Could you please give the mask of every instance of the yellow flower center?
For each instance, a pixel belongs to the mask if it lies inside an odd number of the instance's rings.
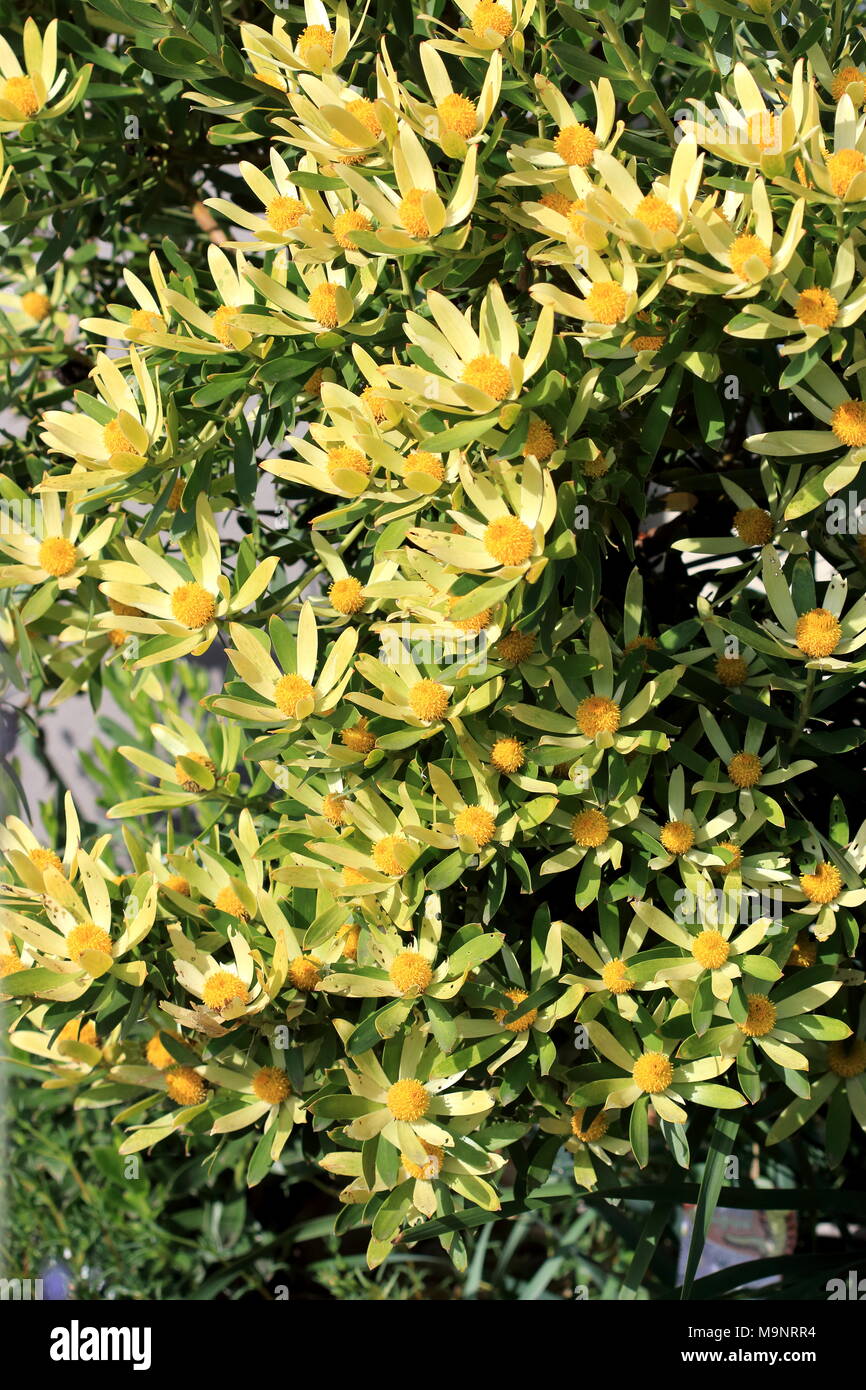
[[[601,979],[603,984],[612,994],[617,995],[629,992],[633,987],[633,982],[630,977],[625,962],[618,957],[605,964],[601,972]]]
[[[292,196],[279,195],[268,203],[266,209],[266,218],[269,225],[272,229],[280,233],[288,231],[296,227],[305,214],[304,204],[298,199]]]
[[[131,312],[128,329],[129,336],[137,338],[145,334],[151,334],[159,331],[163,326],[163,321],[160,315],[154,312],[138,308]]]
[[[682,821],[675,820],[667,822],[660,834],[660,841],[668,852],[674,854],[683,854],[688,852],[694,844],[695,832],[689,824]]]
[[[382,133],[382,126],[373,103],[367,98],[356,98],[346,104],[346,111],[358,121],[377,139]]]
[[[229,347],[233,346],[230,334],[230,328],[232,321],[239,315],[239,308],[223,305],[218,308],[212,317],[211,325],[213,334],[224,346]]]
[[[357,960],[358,948],[360,936],[360,928],[352,923],[346,923],[337,931],[337,937],[343,941],[341,952],[342,957],[351,961]]]
[[[182,499],[185,487],[185,478],[179,477],[174,483],[166,505],[168,510],[175,512],[178,510]]]
[[[844,402],[834,410],[831,420],[831,429],[840,441],[848,447],[861,447],[866,445],[866,402],[853,400]]]
[[[725,686],[731,688],[736,687],[744,683],[748,676],[748,666],[744,659],[739,657],[720,656],[715,663],[715,673],[719,681]]]
[[[799,294],[795,309],[796,317],[803,326],[815,326],[827,330],[835,323],[839,312],[837,300],[827,291],[814,285]]]
[[[818,608],[810,611],[798,619],[795,630],[795,639],[797,647],[807,656],[813,658],[822,658],[831,655],[841,640],[841,627],[835,616],[825,608]]]
[[[190,1106],[202,1103],[207,1098],[207,1086],[205,1082],[191,1066],[177,1065],[166,1072],[166,1090],[171,1099],[181,1106]]]
[[[406,1078],[393,1083],[387,1092],[386,1103],[393,1117],[399,1121],[412,1123],[421,1120],[429,1109],[430,1095],[420,1081]]]
[[[590,696],[581,701],[576,712],[577,727],[584,736],[593,738],[602,733],[614,733],[618,730],[621,720],[621,710],[619,705],[610,698],[599,696]]]
[[[165,1070],[174,1065],[174,1059],[162,1042],[162,1036],[160,1032],[155,1032],[148,1041],[145,1050],[146,1058],[149,1064],[159,1070]]]
[[[422,679],[410,688],[408,699],[409,705],[415,717],[428,722],[440,719],[445,715],[449,705],[449,693],[443,685],[431,679]]]
[[[368,386],[361,393],[360,398],[375,423],[380,423],[386,418],[388,406],[386,399],[375,391],[373,387]]]
[[[99,1041],[94,1022],[80,1018],[70,1020],[64,1025],[58,1037],[58,1041],[70,1041],[83,1043],[92,1046],[97,1046]]]
[[[343,824],[345,820],[346,797],[335,794],[329,793],[323,798],[321,811],[323,818],[335,826]]]
[[[177,622],[191,630],[202,629],[213,620],[216,609],[216,601],[213,595],[197,583],[192,582],[180,586],[172,593],[170,602],[172,613]]]
[[[363,609],[365,601],[365,593],[363,587],[357,579],[350,577],[346,577],[335,582],[329,589],[328,596],[331,605],[338,613],[348,616],[355,614]]]
[[[477,117],[475,103],[465,96],[451,93],[438,104],[436,110],[441,126],[447,131],[453,132],[466,139],[475,134],[477,127]]]
[[[808,900],[815,903],[824,904],[831,902],[838,896],[843,886],[843,879],[838,869],[833,864],[826,862],[817,863],[814,873],[805,873],[800,876],[800,884],[803,892]]]
[[[426,192],[431,191],[413,188],[401,200],[399,207],[399,219],[404,228],[416,239],[422,239],[430,235],[430,230],[423,206],[423,199]]]
[[[866,157],[856,149],[844,149],[826,158],[826,166],[830,181],[832,191],[837,197],[842,198],[846,195],[854,178],[866,169]]]
[[[285,1071],[277,1067],[267,1066],[258,1070],[252,1080],[252,1089],[257,1099],[271,1105],[278,1105],[287,1099],[291,1093],[291,1086]]]
[[[316,24],[305,27],[298,39],[296,45],[296,55],[301,62],[308,63],[314,62],[318,64],[331,59],[333,50],[333,35],[325,26]]]
[[[519,565],[525,563],[531,555],[534,548],[534,539],[532,531],[518,518],[511,516],[496,517],[485,529],[483,539],[484,547],[490,555],[502,565]]]
[[[356,724],[341,731],[340,737],[344,746],[354,752],[366,755],[376,746],[376,738],[367,730],[367,717],[361,717]]]
[[[769,112],[765,111],[752,115],[747,122],[747,136],[749,143],[756,145],[763,151],[780,152],[782,143],[782,129],[780,119]]]
[[[776,1023],[777,1013],[775,1006],[766,995],[755,994],[747,996],[748,1013],[745,1020],[737,1023],[738,1029],[748,1037],[763,1037],[771,1032]]]
[[[320,961],[311,956],[299,955],[293,959],[290,964],[288,973],[291,983],[296,989],[304,991],[312,991],[321,980]]]
[[[23,116],[28,117],[36,114],[40,108],[40,102],[34,84],[28,76],[19,75],[7,79],[3,85],[2,92],[3,100],[10,104]]]
[[[299,705],[305,701],[309,701],[315,698],[313,688],[307,680],[295,674],[289,673],[279,678],[275,685],[273,699],[279,710],[288,718],[294,718]]]
[[[389,969],[389,978],[397,990],[402,994],[414,989],[420,992],[426,989],[431,982],[433,973],[429,963],[419,952],[408,950],[400,953],[394,958]]]
[[[492,0],[483,0],[475,8],[472,14],[472,28],[477,37],[484,37],[488,30],[492,30],[499,35],[505,38],[510,37],[514,27],[512,18],[508,11],[503,5]]]
[[[591,163],[599,142],[594,132],[585,125],[576,123],[562,128],[554,140],[555,151],[565,163],[571,166],[586,167]]]
[[[734,755],[727,767],[728,776],[734,785],[744,788],[749,788],[755,785],[760,781],[762,774],[762,765],[759,757],[753,754],[741,751]]]
[[[571,835],[576,844],[585,848],[596,848],[600,846],[607,840],[610,828],[607,816],[597,809],[590,808],[576,814],[573,818],[571,824]]]
[[[50,537],[42,541],[39,550],[39,565],[48,574],[55,577],[63,577],[69,574],[76,566],[78,562],[78,556],[76,548],[70,540],[64,537]]]
[[[388,835],[376,842],[372,851],[374,862],[380,871],[390,876],[401,876],[407,871],[396,852],[399,849],[408,848],[408,843],[404,837],[396,835]]]
[[[634,216],[650,230],[667,230],[673,232],[677,230],[679,220],[675,211],[670,205],[654,194],[650,194],[643,198],[636,208]]]
[[[203,1000],[208,1007],[216,1011],[221,1011],[235,1000],[245,1005],[249,1000],[249,991],[237,975],[229,971],[219,970],[206,979],[203,986]]]
[[[25,314],[36,322],[41,322],[47,317],[51,310],[51,301],[45,294],[37,291],[27,291],[20,298],[20,308]]]
[[[503,401],[512,390],[512,381],[510,371],[495,357],[488,354],[473,359],[466,364],[462,374],[462,381],[485,393],[497,401]]]
[[[189,896],[190,890],[190,885],[188,879],[181,875],[177,874],[173,874],[166,879],[163,886],[168,890],[182,896]]]
[[[773,533],[773,523],[770,514],[761,508],[748,508],[739,510],[734,514],[733,527],[740,539],[746,544],[752,546],[762,546],[768,543]]]
[[[141,452],[126,433],[117,419],[109,422],[103,429],[102,433],[104,446],[110,455],[123,454],[130,454],[142,458]]]
[[[534,653],[537,641],[537,634],[518,630],[513,630],[498,641],[496,648],[496,656],[505,664],[511,666],[518,666],[525,661]]]
[[[67,938],[67,947],[70,958],[76,963],[85,951],[99,951],[110,955],[112,951],[111,939],[108,933],[91,922],[87,922],[78,925],[72,929]]]
[[[786,965],[791,967],[802,968],[807,968],[815,965],[817,958],[817,943],[806,931],[799,933],[792,947]]]
[[[331,329],[336,327],[339,322],[339,314],[337,304],[337,290],[335,285],[326,282],[316,286],[309,297],[308,306],[311,315],[321,326]]]
[[[420,1140],[422,1147],[428,1155],[427,1161],[420,1165],[409,1159],[406,1155],[401,1153],[400,1160],[403,1167],[416,1181],[431,1181],[439,1177],[444,1158],[443,1149]]]
[[[714,970],[718,969],[725,964],[728,959],[730,951],[729,943],[720,932],[713,930],[702,930],[694,940],[691,948],[694,959],[705,969]]]
[[[248,910],[234,888],[228,883],[218,893],[213,903],[216,909],[239,920],[247,921],[251,918]]]
[[[176,760],[174,767],[175,774],[183,790],[187,792],[199,794],[206,789],[194,780],[184,768],[180,760]],[[215,776],[217,771],[215,763],[208,757],[196,752],[186,752],[184,757],[204,767]]]
[[[521,1033],[526,1031],[537,1021],[538,1009],[531,1009],[520,1015],[510,1023],[503,1023],[506,1016],[513,1010],[498,1008],[493,1011],[497,1022],[502,1023],[506,1030],[515,1033]],[[528,998],[527,992],[519,989],[504,990],[505,997],[509,999],[513,1005],[518,1005]]]
[[[748,281],[752,278],[746,268],[749,261],[756,259],[769,270],[772,263],[772,255],[770,249],[765,242],[755,235],[745,234],[737,237],[732,243],[729,250],[729,258],[732,271],[741,280]]]
[[[346,446],[338,446],[328,450],[327,461],[327,472],[332,479],[336,479],[336,474],[341,470],[346,470],[366,476],[370,474],[370,465],[368,461],[360,450]]]
[[[342,871],[342,879],[345,886],[358,886],[367,883],[371,881],[368,875],[350,866],[345,866]]]
[[[866,1069],[866,1042],[861,1039],[843,1041],[837,1041],[830,1044],[827,1053],[827,1063],[830,1070],[836,1075],[843,1078],[851,1078],[861,1075]]]
[[[613,281],[603,281],[593,285],[585,301],[587,316],[590,321],[606,325],[613,325],[625,320],[628,301],[628,295],[621,285]]]
[[[21,961],[20,957],[15,951],[10,952],[0,953],[0,978],[4,978],[21,970],[26,968]]]
[[[490,762],[498,771],[512,774],[518,772],[525,762],[524,745],[514,737],[505,737],[496,740],[491,750]]]
[[[495,818],[489,810],[480,806],[467,806],[456,815],[454,822],[454,830],[458,836],[464,836],[474,841],[478,847],[483,847],[493,839],[495,832]]]
[[[631,341],[631,347],[635,352],[646,351],[656,351],[662,348],[666,341],[664,335],[637,335]]]
[[[556,447],[556,440],[547,422],[534,416],[529,423],[526,440],[522,451],[523,457],[534,456],[538,462],[543,462],[550,458]]]
[[[418,472],[432,476],[438,482],[442,482],[445,473],[444,466],[439,458],[427,451],[417,450],[407,455],[404,462],[404,469],[407,476],[414,472]]]
[[[831,90],[834,98],[837,102],[847,93],[853,96],[848,90],[851,83],[859,83],[862,89],[866,80],[866,74],[856,66],[848,65],[841,68],[834,79]],[[861,89],[854,106],[862,106],[864,102],[864,94]]]
[[[368,232],[372,230],[372,224],[366,216],[358,211],[350,210],[337,215],[333,225],[333,235],[339,246],[344,249],[357,249],[357,243],[350,234],[355,231],[361,231]]]
[[[492,609],[486,608],[470,617],[458,620],[451,619],[455,627],[463,632],[477,634],[489,626],[492,619]],[[448,595],[449,611],[458,603],[461,596],[455,595]]]
[[[597,1142],[605,1136],[609,1127],[609,1121],[602,1111],[587,1127],[583,1128],[584,1110],[579,1110],[571,1116],[571,1130],[574,1137],[583,1143],[588,1144]]]
[[[643,1093],[660,1094],[667,1090],[673,1079],[673,1068],[668,1056],[660,1052],[645,1052],[634,1064],[632,1072],[633,1081]]]
[[[43,872],[50,867],[62,873],[62,863],[60,857],[52,850],[45,848],[37,847],[29,851],[28,857],[37,869]]]

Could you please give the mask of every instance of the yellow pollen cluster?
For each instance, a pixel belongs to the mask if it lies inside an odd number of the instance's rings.
[[[149,1064],[159,1070],[165,1070],[174,1065],[174,1059],[162,1041],[162,1036],[161,1032],[155,1032],[148,1041],[145,1051],[146,1058]]]
[[[357,960],[358,948],[360,937],[360,927],[350,922],[339,928],[337,936],[342,942],[341,954],[343,958],[352,961]]]
[[[191,630],[202,629],[213,620],[216,610],[216,601],[213,595],[196,582],[181,585],[172,592],[170,603],[172,614],[178,623]]]
[[[859,83],[862,88],[866,81],[866,74],[856,66],[848,65],[841,68],[835,77],[831,88],[834,99],[838,102],[846,93],[853,98],[852,94],[847,90],[852,83]],[[855,104],[860,106],[864,105],[864,96],[862,92]]]
[[[762,765],[759,757],[753,754],[741,751],[735,754],[727,766],[727,774],[733,784],[742,788],[749,788],[755,785],[760,781],[762,773]]]
[[[609,820],[605,814],[595,808],[590,808],[576,814],[573,818],[571,824],[571,835],[576,844],[585,848],[596,848],[600,846],[607,840],[610,830]]]
[[[475,103],[465,96],[451,93],[437,105],[436,110],[441,126],[447,131],[452,132],[466,139],[475,134],[477,126],[477,117]]]
[[[339,322],[339,314],[337,304],[337,289],[335,285],[325,282],[315,287],[309,297],[308,308],[313,318],[323,327],[331,329],[335,328]]]
[[[518,772],[525,762],[524,745],[514,737],[503,737],[495,741],[491,750],[490,762],[498,771],[512,774]]]
[[[825,608],[817,608],[800,617],[797,622],[795,630],[795,639],[797,647],[809,658],[822,658],[831,655],[841,640],[841,627],[835,616]]]
[[[778,153],[781,149],[782,139],[782,129],[780,119],[767,111],[749,116],[747,123],[747,135],[749,143],[756,145],[764,152]]]
[[[668,1056],[660,1052],[647,1052],[635,1061],[632,1071],[632,1079],[642,1092],[650,1094],[660,1094],[667,1090],[673,1079],[673,1068]]]
[[[123,454],[129,454],[142,458],[141,452],[125,432],[118,419],[116,419],[111,421],[104,427],[102,432],[104,445],[110,455]]]
[[[296,718],[298,707],[303,701],[309,701],[315,698],[313,688],[307,680],[295,674],[290,673],[284,675],[278,679],[275,685],[273,699],[278,709],[288,718]]]
[[[772,255],[770,249],[765,242],[755,235],[745,234],[737,237],[732,243],[729,249],[729,258],[732,271],[740,280],[747,281],[751,278],[747,270],[747,263],[756,258],[765,268],[769,269],[772,263]]]
[[[337,826],[343,824],[345,820],[346,797],[335,794],[329,793],[323,798],[321,811],[323,818],[333,825]]]
[[[739,869],[742,863],[742,851],[733,841],[721,841],[716,848],[720,850],[727,851],[732,857],[729,862],[719,867],[717,871],[724,876]]]
[[[327,461],[327,472],[333,480],[339,470],[346,470],[366,476],[370,474],[370,464],[361,451],[347,446],[338,446],[328,450]]]
[[[598,145],[598,140],[594,132],[584,125],[576,123],[561,128],[554,141],[554,148],[563,161],[570,166],[586,167],[591,163]]]
[[[203,1000],[208,1007],[216,1011],[223,1010],[236,1000],[245,1005],[249,1002],[249,991],[237,975],[229,971],[221,970],[215,972],[206,979],[203,986]]]
[[[512,389],[512,381],[510,371],[496,357],[486,354],[470,360],[466,365],[462,374],[463,382],[485,393],[497,401],[503,401]]]
[[[464,632],[475,634],[479,633],[489,626],[492,619],[493,611],[488,607],[470,617],[461,619],[451,619],[455,627]],[[453,608],[459,600],[460,596],[452,595],[449,599],[449,609]]]
[[[797,937],[792,947],[786,965],[791,967],[802,968],[807,968],[815,965],[817,958],[817,942],[806,932],[800,932]]]
[[[430,1095],[422,1083],[415,1079],[408,1078],[396,1081],[387,1091],[386,1104],[392,1115],[398,1121],[411,1123],[421,1120],[427,1113],[430,1103]]]
[[[510,37],[514,27],[512,18],[508,11],[503,5],[492,0],[483,0],[474,9],[472,15],[472,29],[476,36],[483,38],[488,30],[492,30],[497,34],[505,38]]]
[[[212,317],[212,331],[214,335],[223,346],[229,347],[233,346],[230,331],[232,321],[239,315],[239,309],[231,306],[223,305],[218,308]]]
[[[312,991],[321,980],[320,961],[312,956],[299,955],[293,959],[290,964],[288,974],[291,984],[297,989],[303,991]]]
[[[352,233],[358,231],[368,232],[372,231],[372,225],[368,217],[356,210],[349,210],[337,215],[334,220],[332,231],[337,244],[344,249],[357,249],[357,241],[353,238]]]
[[[388,971],[391,982],[400,993],[404,994],[411,990],[423,991],[431,983],[433,971],[429,963],[419,952],[409,950],[399,953],[393,960]]]
[[[177,1065],[166,1071],[165,1079],[168,1096],[177,1104],[183,1106],[190,1106],[202,1103],[207,1098],[207,1084],[191,1066]]]
[[[748,677],[748,665],[742,657],[722,656],[718,658],[715,664],[715,674],[720,683],[727,687],[732,688],[742,685]]]
[[[18,75],[5,80],[2,90],[2,99],[14,107],[23,116],[27,117],[35,115],[40,110],[40,102],[34,84],[28,76]]]
[[[831,188],[834,195],[840,198],[844,198],[848,191],[853,180],[866,169],[866,157],[856,149],[843,149],[826,158],[826,167],[830,180]]]
[[[495,818],[489,810],[480,806],[466,806],[454,819],[454,830],[458,836],[464,836],[474,841],[479,848],[486,845],[493,839],[495,832]]]
[[[74,570],[78,562],[78,556],[76,548],[72,542],[65,537],[50,537],[43,540],[39,548],[38,557],[40,567],[48,574],[54,577],[64,577]]]
[[[183,790],[187,792],[198,794],[202,793],[205,789],[202,785],[196,782],[183,767],[181,761],[177,760],[174,766],[174,772]],[[208,757],[196,752],[186,752],[184,757],[205,768],[215,776],[217,771],[215,763]]]
[[[291,1093],[291,1087],[286,1074],[282,1069],[273,1066],[260,1068],[252,1079],[252,1089],[257,1099],[271,1105],[278,1105],[287,1099]]]
[[[637,352],[644,351],[657,351],[663,347],[666,341],[664,335],[637,335],[631,341],[631,346],[633,350]]]
[[[752,546],[762,546],[767,544],[773,535],[773,523],[770,514],[761,508],[745,508],[737,511],[734,516],[733,527],[740,539],[746,544]]]
[[[519,518],[511,516],[502,516],[494,519],[485,529],[483,539],[485,549],[499,564],[512,566],[523,564],[530,558],[534,547],[533,533]]]
[[[166,506],[169,511],[176,512],[180,506],[183,496],[185,488],[185,479],[182,477],[178,477],[173,485]]]
[[[190,890],[190,885],[188,879],[178,874],[173,874],[166,879],[163,886],[168,890],[183,896],[189,896]]]
[[[804,327],[813,326],[825,329],[832,327],[838,316],[839,308],[837,300],[827,290],[814,286],[801,292],[798,297],[795,309],[796,317]]]
[[[366,756],[376,745],[376,737],[369,732],[367,726],[368,722],[366,717],[361,717],[355,724],[341,731],[340,737],[343,745],[352,751]]]
[[[400,201],[398,213],[400,222],[409,234],[416,239],[424,239],[431,233],[423,205],[425,193],[432,191],[413,188]]]
[[[404,837],[396,835],[388,835],[375,843],[372,853],[374,862],[380,871],[390,876],[402,876],[406,870],[396,851],[400,849],[408,848],[408,843]]]
[[[250,919],[250,913],[232,885],[227,883],[218,893],[214,901],[216,909],[245,922]]]
[[[767,996],[758,994],[747,995],[747,1002],[748,1010],[746,1019],[741,1022],[737,1022],[737,1028],[748,1037],[763,1037],[770,1033],[775,1026],[777,1015],[776,1007]]]
[[[296,227],[305,214],[304,204],[298,199],[292,196],[284,195],[279,195],[268,203],[266,209],[266,218],[269,225],[273,230],[282,233],[289,231]]]
[[[419,719],[429,722],[443,718],[449,706],[449,693],[443,685],[431,679],[421,679],[409,690],[408,701],[413,714]]]
[[[841,443],[849,447],[861,447],[866,445],[866,402],[853,400],[844,402],[835,409],[831,418],[831,429]]]
[[[29,851],[29,859],[39,871],[43,872],[50,867],[62,873],[62,862],[59,856],[52,850],[40,847],[36,847]]]
[[[21,296],[20,303],[21,310],[34,321],[41,322],[48,316],[51,310],[51,302],[48,296],[38,291],[28,291]]]
[[[597,1142],[605,1136],[609,1127],[609,1121],[602,1111],[584,1130],[584,1114],[582,1110],[574,1113],[571,1118],[571,1129],[573,1137],[585,1144],[590,1144]]]
[[[316,24],[308,26],[303,30],[296,43],[296,54],[299,60],[305,63],[316,62],[321,62],[323,53],[327,61],[331,59],[333,48],[333,35],[325,26]]]
[[[610,326],[625,320],[628,301],[628,295],[621,285],[613,281],[602,281],[593,285],[585,301],[586,314],[590,321]]]
[[[601,972],[601,979],[603,984],[612,994],[617,995],[629,992],[634,987],[625,962],[619,958],[615,958],[605,964]]]
[[[160,315],[151,311],[140,309],[132,310],[129,321],[129,336],[137,339],[143,335],[158,332],[164,325]]]
[[[58,1037],[58,1042],[66,1041],[79,1042],[91,1046],[98,1046],[98,1036],[93,1022],[79,1018],[70,1020],[63,1026]]]
[[[694,940],[691,947],[693,957],[704,969],[716,970],[722,967],[728,959],[730,952],[730,945],[721,933],[715,930],[702,930]]]
[[[404,472],[408,476],[415,472],[431,475],[438,483],[443,480],[445,473],[444,466],[439,458],[427,451],[420,450],[411,452],[404,461]]]
[[[859,1039],[844,1041],[837,1041],[830,1044],[827,1051],[827,1065],[834,1074],[842,1078],[851,1078],[859,1076],[866,1071],[866,1041]]]
[[[621,721],[621,710],[619,705],[611,699],[601,696],[590,696],[580,702],[576,712],[577,727],[584,736],[593,738],[602,733],[613,734],[619,729]]]
[[[538,1013],[537,1009],[531,1009],[520,1015],[510,1023],[504,1023],[505,1017],[513,1010],[499,1008],[494,1010],[494,1015],[497,1021],[502,1024],[506,1030],[515,1033],[522,1033],[531,1028],[537,1018]],[[502,991],[511,1002],[512,1006],[519,1005],[528,998],[527,992],[519,989]]]
[[[660,834],[660,840],[664,847],[669,853],[681,855],[688,852],[694,844],[695,834],[693,829],[688,823],[676,820],[671,820],[663,827]]]
[[[362,610],[366,601],[363,587],[359,581],[351,576],[333,582],[328,592],[328,597],[332,607],[339,613],[346,616],[354,615]]]
[[[91,922],[87,922],[74,927],[67,936],[66,942],[69,956],[76,963],[85,951],[97,951],[106,953],[110,955],[112,951],[111,939],[108,933]]]
[[[843,879],[838,869],[832,863],[822,862],[817,864],[813,873],[805,873],[800,876],[800,885],[804,894],[809,901],[820,904],[826,904],[833,901],[839,894],[843,886]]]
[[[679,220],[675,211],[670,205],[654,194],[650,194],[642,199],[634,213],[635,218],[652,231],[665,230],[673,232],[677,230]]]
[[[534,416],[530,421],[527,432],[527,436],[522,451],[523,457],[533,456],[540,462],[544,462],[550,458],[556,447],[556,440],[548,423]]]
[[[0,953],[0,978],[4,978],[21,970],[26,968],[21,961],[20,956],[14,951]]]
[[[534,653],[537,641],[537,634],[514,629],[501,638],[496,647],[496,657],[505,664],[511,666],[518,666],[529,658]]]
[[[400,1159],[401,1163],[410,1176],[417,1181],[431,1181],[438,1177],[444,1160],[444,1153],[442,1148],[420,1140],[421,1146],[428,1155],[427,1160],[422,1164],[417,1164],[401,1152]]]
[[[374,388],[368,386],[361,393],[360,399],[375,423],[380,423],[386,418],[388,406],[387,400],[376,392]]]

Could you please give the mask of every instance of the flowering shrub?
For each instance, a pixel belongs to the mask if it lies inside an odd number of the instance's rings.
[[[866,1034],[859,949],[866,833],[849,819],[862,789],[865,551],[857,491],[866,458],[866,115],[866,48],[839,4],[635,3],[400,3],[194,6],[185,0],[91,0],[76,24],[14,20],[0,44],[4,340],[1,405],[25,418],[6,433],[0,538],[6,696],[38,735],[49,711],[85,691],[102,720],[83,763],[105,819],[85,824],[71,790],[31,818],[22,800],[4,822],[0,964],[12,1043],[38,1085],[71,1088],[80,1107],[111,1107],[122,1157],[165,1143],[204,1159],[227,1144],[242,1183],[302,1156],[332,1190],[338,1232],[364,1226],[373,1268],[401,1241],[435,1233],[461,1267],[469,1228],[570,1171],[579,1189],[624,1192],[666,1165],[713,1177],[732,1147],[771,1165],[801,1128],[834,1169],[866,1116]],[[3,765],[8,800],[21,796],[13,764]]]

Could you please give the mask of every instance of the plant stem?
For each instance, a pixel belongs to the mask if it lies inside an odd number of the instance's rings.
[[[810,668],[807,672],[806,683],[801,701],[797,723],[792,733],[787,745],[789,753],[793,751],[802,735],[811,710],[815,691],[817,672],[815,668]]]
[[[676,131],[654,87],[645,79],[638,66],[634,63],[632,52],[624,41],[623,36],[607,11],[603,10],[598,13],[598,18],[630,79],[638,90],[651,96],[651,107],[661,127],[672,141],[676,139]]]

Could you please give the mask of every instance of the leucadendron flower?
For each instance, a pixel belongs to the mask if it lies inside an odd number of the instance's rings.
[[[656,969],[653,979],[656,984],[669,983],[677,995],[692,1005],[695,989],[708,977],[714,999],[725,1001],[730,999],[734,983],[745,974],[771,983],[781,976],[781,969],[771,957],[764,953],[756,954],[755,948],[763,943],[771,924],[769,919],[760,917],[746,925],[742,925],[738,912],[740,895],[726,894],[719,897],[707,887],[706,897],[696,899],[696,921],[688,925],[678,922],[648,901],[634,902],[633,907],[637,919],[648,929],[677,948],[676,958],[672,952],[668,961]]]
[[[32,17],[27,17],[23,30],[24,68],[6,38],[0,37],[0,132],[18,131],[29,124],[58,119],[80,103],[86,92],[93,65],[87,63],[69,84],[66,69],[57,70],[57,41],[58,19],[53,19],[42,34]]]

